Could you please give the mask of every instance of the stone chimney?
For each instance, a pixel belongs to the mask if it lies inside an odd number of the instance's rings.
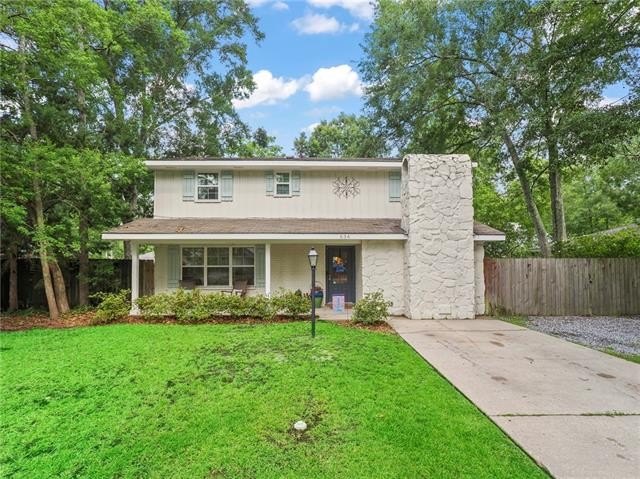
[[[405,314],[412,319],[474,318],[475,309],[474,272],[473,210],[472,197],[472,165],[468,155],[408,155],[403,159],[401,204],[402,208],[402,225],[409,236],[405,244],[404,305]]]

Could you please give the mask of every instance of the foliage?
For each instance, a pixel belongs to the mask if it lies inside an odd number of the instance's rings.
[[[383,156],[386,151],[383,139],[374,134],[372,122],[366,117],[342,113],[336,118],[329,121],[324,120],[317,125],[309,135],[303,131],[294,141],[294,147],[297,155],[301,157],[322,157],[355,158],[378,157]]]
[[[100,302],[96,310],[95,321],[99,323],[110,323],[124,318],[128,316],[131,309],[130,294],[131,294],[130,290],[122,290],[116,293],[98,293],[93,296]]]
[[[354,323],[373,324],[385,321],[389,315],[388,308],[394,304],[390,301],[385,300],[382,291],[377,291],[375,292],[365,294],[363,298],[356,302],[353,309],[352,320]]]
[[[39,257],[43,265],[43,281],[50,313],[55,317],[66,308],[66,293],[57,262],[61,258],[77,257],[80,265],[80,302],[88,302],[89,257],[107,248],[98,235],[104,229],[151,213],[153,176],[144,168],[141,159],[160,155],[229,154],[247,139],[248,131],[234,110],[232,100],[248,95],[253,87],[251,72],[246,68],[246,41],[262,39],[256,19],[244,2],[235,0],[180,2],[93,1],[51,2],[27,0],[18,2],[4,2],[0,8],[0,64],[0,94],[2,98],[0,144],[3,195],[0,204],[3,243]]]
[[[149,317],[175,316],[178,321],[197,322],[221,316],[228,316],[232,318],[252,318],[266,320],[270,320],[277,314],[293,317],[299,317],[308,313],[311,306],[309,300],[292,292],[280,291],[270,298],[263,295],[247,296],[233,295],[221,293],[204,293],[200,290],[184,290],[180,289],[174,292],[158,294],[139,298],[137,303],[142,315]]]
[[[295,317],[300,317],[306,315],[308,315],[311,309],[311,300],[308,295],[306,297],[297,292],[287,291],[280,289],[271,298],[271,302],[275,310],[284,315]]]
[[[122,477],[166,477],[187,478],[223,475],[227,477],[382,478],[398,477],[398,471],[410,471],[413,477],[472,477],[478,479],[534,479],[548,477],[526,454],[397,336],[373,333],[326,322],[321,323],[316,338],[311,338],[307,323],[269,324],[247,327],[240,325],[202,325],[198,326],[127,324],[70,330],[34,330],[3,335],[0,361],[4,366],[0,381],[0,428],[3,432],[2,477]],[[302,418],[311,426],[301,438],[291,434],[291,425]]]
[[[282,147],[276,144],[275,137],[269,136],[264,128],[257,128],[254,132],[252,136],[245,141],[240,143],[234,150],[229,152],[230,154],[240,156],[238,157],[260,158],[279,157],[285,155]]]
[[[584,235],[632,223],[640,223],[640,153],[640,135],[636,135],[629,141],[618,144],[610,157],[604,159],[601,164],[579,169],[573,173],[567,185],[565,196],[569,234],[574,235]]]
[[[612,233],[597,233],[573,238],[568,241],[554,245],[554,254],[559,257],[572,258],[579,258],[602,257],[610,258],[627,257],[640,257],[640,226],[631,226]]]
[[[608,156],[612,146],[638,128],[638,69],[637,52],[639,20],[632,1],[622,0],[609,2],[498,0],[440,2],[416,0],[382,0],[379,5],[372,30],[366,38],[364,59],[361,64],[368,108],[381,135],[404,152],[467,152],[474,156],[477,150],[488,149],[500,160],[499,166],[517,179],[540,252],[547,256],[550,252],[547,228],[539,210],[541,202],[530,193],[540,176],[546,176],[553,237],[560,241],[566,237],[562,193],[562,180],[568,166]],[[599,105],[605,86],[627,82],[633,92],[626,100],[604,108]]]

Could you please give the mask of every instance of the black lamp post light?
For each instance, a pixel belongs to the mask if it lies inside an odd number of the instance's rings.
[[[311,268],[311,295],[310,293],[311,301],[311,331],[312,337],[315,337],[315,322],[316,318],[315,309],[315,279],[316,269],[318,258],[318,254],[316,250],[312,247],[308,254],[309,263]]]

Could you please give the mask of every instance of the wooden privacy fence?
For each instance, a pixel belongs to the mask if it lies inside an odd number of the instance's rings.
[[[498,259],[485,258],[484,263],[486,310],[491,313],[508,313],[512,314],[560,316],[571,315],[629,315],[640,314],[640,258],[520,258]]]
[[[113,292],[123,289],[131,289],[131,260],[119,259],[91,259],[89,280],[90,288],[90,293],[100,292]],[[18,259],[18,296],[20,308],[46,308],[46,304],[39,258]],[[78,304],[78,263],[69,263],[61,265],[70,304],[74,306]],[[140,260],[140,296],[154,294],[154,262],[150,260]],[[5,259],[0,264],[0,309],[7,309],[9,292],[9,273]]]

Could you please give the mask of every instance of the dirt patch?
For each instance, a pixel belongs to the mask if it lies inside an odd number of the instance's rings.
[[[45,313],[38,312],[26,315],[4,315],[0,316],[0,331],[17,331],[38,328],[69,328],[86,326],[94,324],[95,311],[84,311],[82,312],[71,312],[60,316],[57,320],[53,320]]]
[[[46,313],[39,312],[25,315],[0,315],[0,331],[18,331],[38,328],[57,329],[104,325],[95,321],[95,311],[71,312],[61,316],[58,320],[51,320]],[[241,324],[246,325],[257,324],[284,323],[309,320],[306,318],[293,318],[285,316],[278,316],[268,320],[250,318],[214,317],[206,321],[192,322],[178,321],[175,317],[147,318],[140,316],[129,316],[122,319],[108,324],[188,324],[192,325],[201,324]]]
[[[372,331],[389,334],[396,334],[395,330],[386,322],[382,322],[374,324],[367,324],[355,323],[351,321],[335,321],[334,323],[341,326]]]

